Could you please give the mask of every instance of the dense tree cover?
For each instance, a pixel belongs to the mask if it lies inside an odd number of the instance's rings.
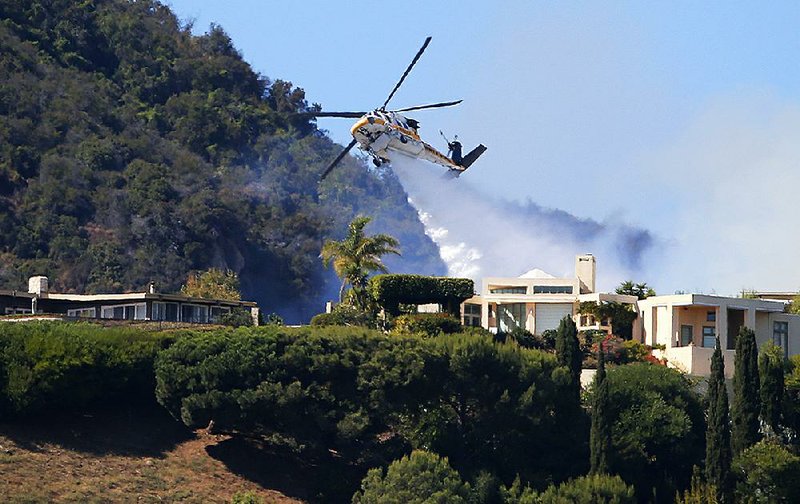
[[[463,331],[463,327],[460,320],[447,313],[416,313],[401,315],[393,320],[392,334],[423,334],[429,336],[437,336],[441,334],[451,334]]]
[[[52,411],[74,410],[88,406],[100,404],[114,407],[128,404],[136,400],[152,400],[154,387],[153,364],[156,353],[171,342],[171,337],[123,327],[107,328],[85,323],[42,322],[6,323],[0,327],[0,410],[15,415],[28,415],[45,410]]]
[[[239,289],[240,285],[239,279],[237,274],[230,270],[222,270],[215,267],[203,272],[194,272],[190,274],[181,289],[181,293],[187,296],[193,297],[213,299],[240,300],[241,296]]]
[[[214,332],[183,337],[159,355],[156,367],[158,401],[190,427],[205,426],[213,419],[216,429],[260,438],[302,454],[305,459],[325,459],[333,449],[340,458],[357,463],[388,462],[414,446],[447,456],[454,467],[470,478],[484,470],[510,482],[517,474],[536,484],[573,475],[576,449],[563,433],[567,427],[557,421],[570,383],[551,355],[495,342],[483,335],[453,334],[428,339],[387,335],[356,328],[282,328],[277,327]]]
[[[352,502],[356,504],[465,504],[471,502],[471,490],[469,484],[463,482],[458,472],[450,466],[447,459],[432,453],[416,450],[409,455],[391,463],[385,472],[379,468],[371,469],[361,484],[361,490],[354,495]]]
[[[635,363],[608,369],[605,380],[608,385],[607,420],[611,425],[611,451],[608,462],[611,473],[623,475],[626,481],[634,485],[639,498],[648,501],[671,502],[677,490],[688,487],[693,466],[702,464],[705,426],[703,406],[690,381],[678,371],[659,365]],[[600,389],[593,389],[590,401],[594,401],[593,395]]]
[[[708,402],[707,419],[705,471],[707,482],[715,488],[717,501],[723,504],[728,504],[732,502],[732,488],[731,463],[732,459],[728,399],[724,375],[724,364],[718,336],[711,362],[711,374],[708,379],[707,404]]]
[[[529,487],[521,485],[520,480],[515,480],[512,486],[501,488],[501,496],[504,504],[632,504],[636,502],[634,488],[625,483],[619,476],[611,476],[603,474],[595,474],[572,479],[558,485],[551,485],[544,491],[539,493]]]
[[[758,355],[755,334],[753,330],[743,326],[737,336],[735,346],[735,358],[733,384],[733,400],[731,408],[731,445],[734,456],[760,440],[759,426],[760,402],[760,384],[758,364]]]
[[[565,316],[560,322],[556,330],[555,343],[556,354],[559,364],[568,370],[571,384],[571,391],[577,401],[581,389],[580,378],[583,357],[579,345],[577,330],[577,326],[570,316]]]
[[[301,90],[288,82],[266,78],[251,70],[220,26],[213,26],[205,35],[193,36],[168,8],[155,0],[33,1],[0,1],[0,241],[0,287],[19,288],[30,274],[48,274],[55,290],[74,292],[118,291],[143,288],[153,280],[163,292],[177,291],[190,271],[218,268],[232,270],[240,276],[243,295],[295,321],[305,320],[333,290],[317,256],[325,238],[343,236],[347,223],[358,213],[375,215],[374,227],[394,234],[408,250],[396,270],[441,274],[445,268],[392,172],[372,169],[350,157],[322,185],[317,186],[318,175],[339,149],[310,121],[291,114],[310,109]]]

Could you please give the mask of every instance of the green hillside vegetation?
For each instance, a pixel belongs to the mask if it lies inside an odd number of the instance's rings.
[[[205,35],[196,36],[167,7],[155,1],[96,0],[0,1],[0,271],[0,288],[20,289],[30,274],[47,274],[54,290],[73,292],[116,292],[143,288],[153,280],[161,291],[177,292],[189,272],[213,267],[236,272],[241,279],[242,294],[293,321],[307,320],[336,290],[336,279],[322,269],[318,256],[325,237],[343,237],[347,223],[358,213],[374,216],[373,228],[393,234],[402,244],[403,257],[388,264],[394,270],[443,274],[443,264],[392,172],[373,168],[351,157],[320,186],[318,176],[339,149],[313,122],[292,115],[310,109],[303,90],[286,81],[257,74],[243,59],[221,27],[213,25]]]

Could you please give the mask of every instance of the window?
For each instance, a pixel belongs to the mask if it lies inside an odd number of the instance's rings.
[[[473,327],[479,327],[481,324],[481,305],[475,304],[463,304],[464,312],[463,319],[462,321],[463,325]]]
[[[693,340],[693,326],[689,325],[681,325],[680,346],[687,346],[691,344]]]
[[[69,317],[96,318],[96,309],[93,307],[91,308],[71,309],[67,310],[67,316]]]
[[[181,321],[185,322],[204,323],[208,323],[208,306],[184,304],[181,307]]]
[[[706,317],[706,321],[709,322],[715,322],[716,320],[716,311],[708,311]]]
[[[152,307],[152,320],[165,321],[178,321],[178,304],[176,303],[153,302]]]
[[[715,327],[705,326],[702,328],[703,336],[703,347],[714,348],[716,344],[716,340]]]
[[[5,308],[5,315],[22,314],[32,314],[32,310],[29,308],[21,308],[7,307],[9,308]]]
[[[227,307],[213,306],[210,310],[210,315],[209,322],[218,322],[221,317],[225,314],[230,313],[231,309]]]
[[[524,287],[508,287],[496,288],[490,289],[490,293],[495,294],[527,294],[527,288],[523,286]]]
[[[535,285],[533,289],[534,294],[573,294],[573,286],[555,286],[539,285]]]
[[[773,324],[773,343],[783,349],[784,356],[788,358],[788,322],[782,321],[775,321]]]
[[[101,306],[101,318],[106,319],[135,320],[146,320],[146,303],[137,303],[137,304],[106,306]]]

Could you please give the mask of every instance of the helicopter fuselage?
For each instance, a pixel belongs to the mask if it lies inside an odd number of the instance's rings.
[[[410,157],[422,159],[441,165],[449,169],[456,176],[466,169],[422,140],[417,132],[416,121],[411,120],[396,112],[376,110],[368,113],[361,117],[351,128],[351,133],[361,149],[373,156],[377,164],[389,161],[389,151],[393,151]]]

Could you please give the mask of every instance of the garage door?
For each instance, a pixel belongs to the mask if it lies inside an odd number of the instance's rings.
[[[557,328],[561,320],[566,316],[571,316],[573,305],[570,303],[561,303],[547,304],[537,303],[535,313],[535,333],[540,334],[544,331]]]

